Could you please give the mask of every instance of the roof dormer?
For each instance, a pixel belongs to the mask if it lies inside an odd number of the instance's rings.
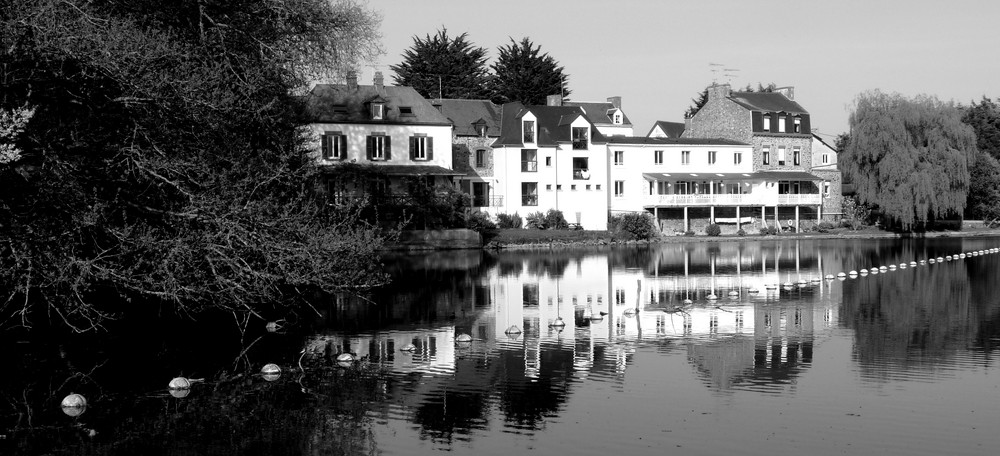
[[[386,117],[386,104],[387,100],[380,95],[377,95],[366,103],[371,120],[384,120]]]
[[[621,110],[617,108],[607,110],[607,115],[608,117],[614,125],[622,125],[624,122],[624,116]]]

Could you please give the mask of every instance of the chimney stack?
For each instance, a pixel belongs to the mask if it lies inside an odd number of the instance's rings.
[[[346,74],[346,85],[349,90],[355,90],[358,88],[357,75],[354,70],[349,70]]]
[[[558,94],[553,95],[548,95],[546,99],[546,106],[562,106],[562,96]]]
[[[730,96],[731,92],[731,88],[729,84],[714,84],[708,87],[708,100],[713,100],[719,98],[725,98]]]
[[[613,97],[609,97],[607,98],[607,102],[611,103],[614,107],[614,108],[621,109],[622,96],[613,96]]]
[[[376,71],[374,74],[374,85],[377,91],[381,92],[384,87],[384,82],[383,75],[381,71]]]

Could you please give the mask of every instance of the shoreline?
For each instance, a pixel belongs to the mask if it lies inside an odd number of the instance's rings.
[[[588,239],[555,238],[523,239],[524,243],[513,239],[493,240],[482,246],[482,250],[492,251],[513,250],[535,250],[561,248],[615,246],[648,245],[711,242],[731,242],[773,240],[800,239],[898,239],[982,237],[1000,236],[1000,229],[991,229],[981,228],[963,231],[937,231],[917,233],[898,233],[883,231],[864,230],[829,233],[814,232],[772,235],[718,236],[697,235],[693,236],[670,236],[647,240],[625,240],[615,239],[609,234]]]

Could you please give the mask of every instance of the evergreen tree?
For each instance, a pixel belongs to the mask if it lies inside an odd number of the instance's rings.
[[[350,0],[243,1],[239,2],[120,0],[35,0],[6,2],[0,8],[0,59],[5,70],[0,105],[9,134],[0,167],[0,296],[0,326],[29,324],[46,316],[80,331],[97,328],[113,313],[143,303],[189,315],[203,309],[223,309],[241,317],[263,311],[262,305],[285,305],[311,291],[332,291],[377,285],[384,280],[376,259],[381,234],[352,223],[351,217],[333,212],[313,190],[319,177],[301,128],[299,89],[322,74],[350,67],[379,53],[378,16]]]
[[[413,37],[414,44],[404,52],[401,64],[389,66],[395,72],[394,81],[396,85],[412,87],[426,98],[477,99],[486,99],[490,97],[489,77],[486,65],[486,48],[476,47],[467,40],[467,32],[453,38],[449,37],[446,29],[442,29],[434,36],[427,35],[425,38]]]
[[[533,44],[529,38],[525,37],[518,43],[512,37],[510,44],[498,47],[499,55],[497,60],[492,66],[494,77],[494,90],[493,101],[499,104],[516,101],[528,105],[545,105],[547,96],[561,94],[565,99],[572,93],[566,86],[568,75],[564,75],[564,68],[553,58],[546,53],[540,53],[540,47]]]
[[[907,99],[897,94],[890,95],[874,91],[859,95],[850,118],[850,139],[839,160],[847,180],[854,183],[860,203],[871,205],[898,228],[908,229],[934,218],[960,215],[964,208],[969,186],[969,170],[975,160],[976,140],[973,129],[961,121],[962,114],[957,107],[928,96]]]

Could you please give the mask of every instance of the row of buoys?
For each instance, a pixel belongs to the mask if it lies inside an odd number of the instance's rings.
[[[903,262],[898,265],[898,269],[902,270],[908,267],[916,267],[919,265],[933,264],[947,262],[960,259],[970,258],[974,256],[996,253],[1000,252],[1000,248],[992,248],[988,249],[972,251],[958,254],[934,257],[917,261],[911,261],[908,263]],[[860,272],[856,270],[852,270],[847,273],[841,272],[836,275],[839,280],[844,280],[848,277],[853,278],[870,274],[874,275],[880,273],[897,270],[895,263],[888,266],[873,267],[869,269],[862,268]]]

